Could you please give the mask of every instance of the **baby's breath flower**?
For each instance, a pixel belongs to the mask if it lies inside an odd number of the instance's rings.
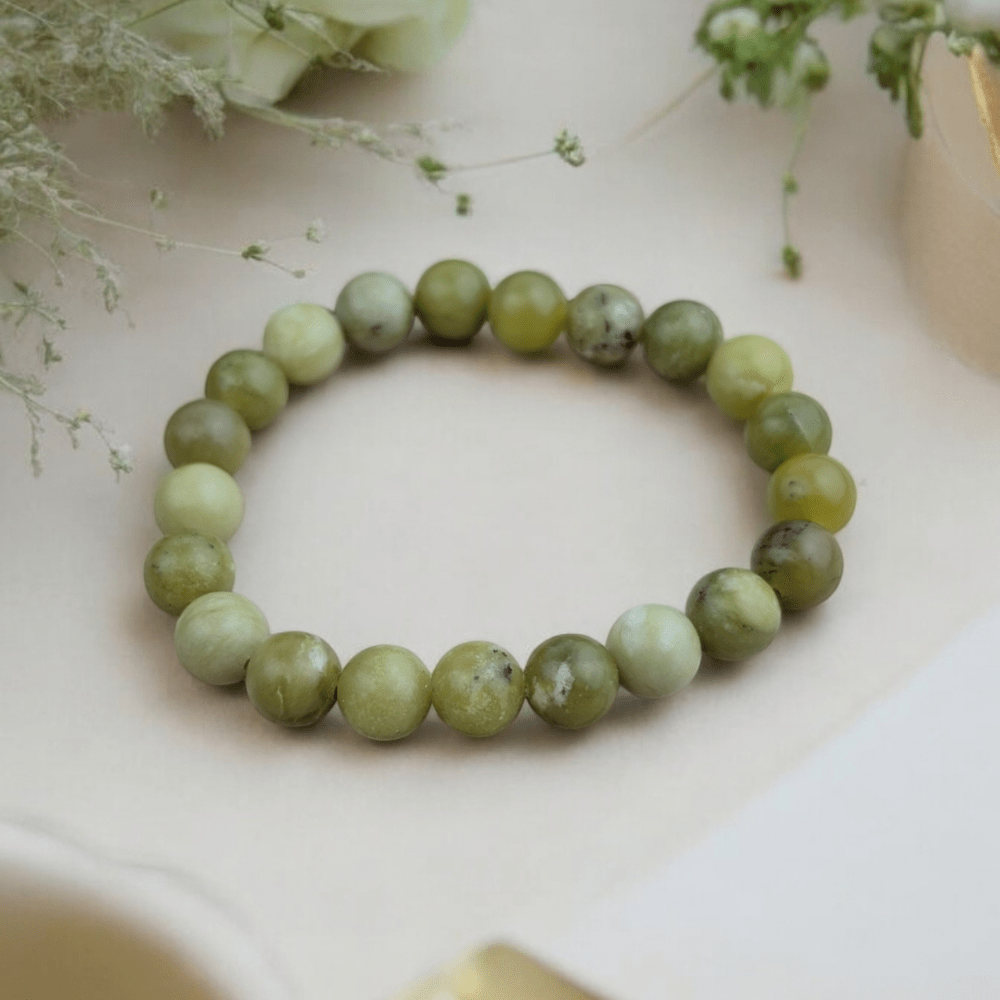
[[[717,12],[711,17],[707,25],[707,33],[712,40],[717,41],[739,37],[746,37],[761,29],[762,23],[760,15],[750,7],[737,7]]]
[[[553,150],[562,160],[572,166],[577,167],[583,165],[585,161],[585,155],[580,137],[564,128],[556,135]]]

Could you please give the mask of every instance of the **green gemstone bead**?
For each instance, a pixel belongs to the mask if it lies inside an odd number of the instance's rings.
[[[618,666],[620,684],[636,696],[647,698],[658,698],[672,694],[689,684],[698,671],[702,657],[701,644],[696,630],[688,618],[676,608],[658,604],[646,604],[632,608],[619,617],[610,630],[606,646]]]
[[[750,567],[772,587],[784,611],[808,610],[828,599],[838,587],[843,574],[843,559],[841,549],[834,535],[816,523],[804,519],[778,522],[763,533],[752,550]]]
[[[476,266],[466,261],[449,259],[435,263],[424,272],[416,286],[414,300],[416,312],[427,332],[434,337],[457,342],[468,341],[480,330],[486,319],[490,293],[490,284],[484,273]]]
[[[699,636],[703,650],[715,659],[725,661],[742,661],[758,653],[769,645],[777,633],[781,620],[781,607],[773,589],[759,576],[750,570],[735,568],[726,568],[711,572],[700,579],[692,590],[686,604],[686,612]]]
[[[414,305],[408,289],[398,278],[383,272],[366,272],[351,279],[340,292],[335,307],[335,313],[349,342],[358,349],[375,354],[385,353],[401,345],[410,333],[414,319]]]
[[[202,461],[217,466],[231,474],[235,473],[243,464],[250,451],[251,435],[245,421],[234,409],[214,399],[199,399],[181,406],[168,420],[164,434],[164,448],[169,461],[175,467]]]
[[[508,276],[496,286],[491,294],[488,309],[489,322],[494,335],[510,349],[520,353],[535,353],[546,350],[555,342],[566,327],[568,308],[566,299],[561,289],[551,277],[536,271],[521,271]]]
[[[242,416],[250,430],[259,430],[271,423],[286,405],[289,391],[288,381],[278,363],[262,352],[246,349],[239,349],[224,354],[211,366],[206,381],[205,396],[225,403]]]
[[[686,382],[692,381],[704,373],[715,350],[723,342],[723,329],[718,317],[710,308],[698,302],[689,300],[676,300],[660,306],[646,320],[641,334],[645,361],[658,374],[669,381]]]
[[[750,334],[736,337],[721,343],[713,353],[706,370],[706,386],[711,397],[721,411],[734,419],[747,420],[767,396],[791,389],[793,378],[791,362],[784,350],[775,341],[760,335]]]
[[[523,671],[508,651],[498,645],[483,641],[470,641],[452,648],[440,660],[433,671],[431,688],[432,702],[436,712],[448,726],[471,737],[490,737],[505,729],[517,716],[523,703],[525,686]]]
[[[799,392],[783,392],[765,398],[747,421],[744,431],[745,443],[750,458],[759,466],[771,472],[790,457],[804,453],[827,454],[832,442],[832,425],[824,408],[813,398]]]
[[[289,631],[272,635],[261,643],[248,662],[246,670],[246,689],[251,702],[260,713],[273,722],[292,728],[310,726],[322,719],[334,705],[341,668],[337,655],[323,639],[307,632]]]
[[[624,363],[637,343],[641,333],[644,317],[641,305],[633,295],[621,287],[610,284],[600,284],[586,288],[569,304],[567,318],[567,341],[572,350],[583,359],[600,367],[613,367]]]
[[[228,685],[240,682],[245,678],[247,662],[269,635],[268,622],[258,607],[242,595],[224,591],[205,594],[191,602],[183,611],[177,621],[174,634],[174,644],[180,662],[193,675],[204,682],[215,685]]]
[[[340,708],[348,724],[360,734],[377,741],[390,741],[404,738],[416,730],[428,713],[431,703],[431,675],[427,668],[415,654],[399,646],[383,644],[366,648],[358,653],[345,665],[338,689]]]
[[[158,607],[176,617],[195,599],[207,593],[232,590],[235,580],[235,566],[230,552],[224,541],[216,537],[192,532],[164,536],[149,551],[144,564],[144,581],[149,596]]]
[[[330,310],[320,304],[298,303],[281,308],[269,318],[263,333],[263,352],[279,364],[289,383],[297,385],[313,385],[326,378],[339,367],[344,357],[346,342],[339,322]]]
[[[154,513],[157,525],[165,535],[192,532],[219,537],[226,542],[234,535],[242,520],[244,511],[244,500],[239,486],[230,474],[217,466],[204,463],[191,463],[174,469],[162,478],[155,494]]]
[[[546,640],[533,651],[525,667],[526,697],[533,710],[546,721],[558,727],[572,730],[581,729],[595,722],[608,711],[615,699],[619,684],[618,669],[614,659],[604,646],[587,636],[576,634],[561,634]]]
[[[853,477],[840,462],[826,455],[802,454],[788,459],[773,472],[768,486],[768,508],[777,521],[796,520],[813,521],[833,533],[839,532],[850,520],[856,507],[857,493]]]

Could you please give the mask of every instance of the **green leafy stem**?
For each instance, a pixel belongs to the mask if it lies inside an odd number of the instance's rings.
[[[847,21],[869,10],[863,0],[720,0],[708,6],[695,34],[696,44],[715,61],[721,96],[730,102],[742,97],[753,99],[763,108],[782,106],[797,117],[793,148],[782,182],[782,211],[785,239],[782,258],[787,275],[796,279],[802,274],[803,258],[791,235],[790,203],[800,186],[794,170],[808,131],[812,96],[826,86],[830,77],[830,61],[811,31],[818,21],[832,17]],[[877,22],[868,44],[868,70],[894,101],[901,101],[909,134],[914,138],[922,137],[925,122],[921,100],[922,70],[929,41],[934,34],[943,34],[952,53],[968,55],[979,44],[993,62],[1000,63],[1000,35],[993,31],[967,31],[950,21],[940,0],[884,0],[873,6]]]

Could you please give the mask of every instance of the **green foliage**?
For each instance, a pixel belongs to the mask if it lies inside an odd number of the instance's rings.
[[[721,66],[720,92],[728,101],[745,94],[754,98],[765,108],[775,104],[794,105],[826,86],[830,73],[827,57],[809,31],[817,20],[834,15],[846,20],[862,12],[861,0],[722,0],[709,6],[696,32],[696,42]]]
[[[922,136],[924,125],[921,91],[923,61],[930,38],[937,32],[945,37],[952,52],[967,55],[979,43],[991,60],[1000,64],[1000,35],[991,31],[964,32],[950,22],[940,0],[881,0],[870,6],[861,0],[718,0],[708,6],[695,34],[696,43],[716,62],[720,78],[720,94],[729,101],[748,96],[765,108],[779,105],[796,113],[799,122],[792,157],[782,180],[783,214],[786,242],[781,256],[786,273],[794,279],[802,274],[802,256],[790,237],[789,200],[799,189],[793,169],[804,138],[811,97],[826,86],[831,73],[828,58],[811,32],[819,20],[834,18],[848,21],[872,8],[876,21],[868,46],[868,70],[893,101],[902,101],[907,130],[914,139]]]

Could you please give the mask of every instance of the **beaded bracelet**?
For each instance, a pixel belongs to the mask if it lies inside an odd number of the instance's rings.
[[[262,350],[234,350],[220,357],[209,369],[203,398],[183,405],[168,419],[163,442],[173,469],[161,480],[155,496],[155,520],[164,534],[145,558],[144,577],[148,594],[161,609],[177,617],[174,638],[179,661],[196,677],[213,685],[244,683],[251,702],[267,718],[292,728],[315,724],[337,704],[353,729],[374,740],[395,740],[413,733],[433,707],[447,725],[474,738],[496,735],[517,717],[525,697],[536,714],[557,727],[580,730],[608,711],[620,686],[642,698],[660,698],[686,687],[700,667],[703,652],[720,661],[741,661],[768,647],[779,627],[783,612],[811,608],[831,596],[842,578],[842,553],[834,536],[852,517],[857,493],[850,473],[828,454],[833,432],[825,409],[809,396],[792,391],[792,364],[782,348],[766,336],[744,335],[725,340],[716,313],[696,301],[671,301],[645,317],[637,299],[621,287],[605,284],[588,287],[569,303],[553,279],[533,270],[511,274],[492,290],[482,270],[463,260],[443,260],[421,276],[413,296],[397,278],[379,271],[360,274],[343,287],[333,311],[315,304],[295,304],[277,311],[265,325]],[[646,362],[665,380],[687,384],[702,377],[713,402],[729,417],[745,422],[744,437],[751,460],[771,473],[767,497],[775,522],[751,550],[751,569],[722,568],[697,581],[682,612],[666,605],[646,604],[627,610],[614,622],[604,644],[580,634],[560,634],[539,644],[522,669],[505,647],[485,641],[464,642],[445,653],[431,673],[415,654],[397,645],[376,645],[360,651],[344,666],[323,638],[299,630],[272,634],[258,606],[232,591],[236,572],[227,544],[243,518],[243,496],[233,476],[250,452],[251,432],[271,424],[288,400],[289,385],[316,385],[341,365],[347,342],[362,352],[381,354],[400,346],[410,333],[416,316],[435,343],[468,344],[487,320],[494,335],[512,351],[529,354],[547,350],[564,330],[573,353],[596,366],[619,366],[641,342]]]

